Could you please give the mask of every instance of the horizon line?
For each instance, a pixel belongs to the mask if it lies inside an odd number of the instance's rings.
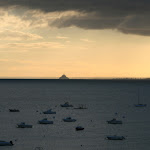
[[[56,79],[61,80],[70,80],[74,79],[73,80],[78,79],[82,79],[85,80],[83,79],[88,80],[120,80],[118,79],[123,80],[139,80],[150,79],[150,77],[71,77],[68,79],[59,79],[59,77],[0,77],[0,80],[5,79],[54,79],[58,80]]]

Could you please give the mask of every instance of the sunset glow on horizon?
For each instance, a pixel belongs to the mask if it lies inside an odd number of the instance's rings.
[[[77,4],[71,0],[74,6],[64,4],[64,9],[58,5],[61,0],[55,0],[59,2],[52,4],[54,7],[47,6],[48,8],[44,7],[44,4],[40,5],[40,1],[37,0],[38,4],[33,7],[35,0],[32,0],[31,6],[23,1],[19,2],[19,0],[5,1],[0,2],[0,18],[1,22],[0,27],[0,70],[1,68],[0,78],[57,78],[64,74],[65,74],[69,77],[78,78],[82,77],[91,78],[150,78],[150,69],[149,71],[150,61],[149,57],[150,55],[150,29],[149,22],[143,17],[142,13],[134,11],[133,7],[131,12],[125,12],[123,8],[117,11],[122,11],[122,15],[118,16],[116,11],[111,16],[111,12],[105,12],[101,7],[101,11],[96,7],[91,10],[85,6],[85,10]],[[148,16],[150,12],[145,12],[143,7],[144,16]],[[48,1],[43,1],[42,3],[48,3]],[[84,3],[89,3],[92,1],[88,1]],[[107,5],[105,3],[104,9]]]

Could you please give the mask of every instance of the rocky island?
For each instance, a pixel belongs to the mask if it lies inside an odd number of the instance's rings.
[[[69,79],[64,73],[59,79]]]

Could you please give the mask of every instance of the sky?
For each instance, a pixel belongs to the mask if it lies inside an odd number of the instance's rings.
[[[0,78],[57,78],[64,74],[71,78],[141,78],[150,78],[150,58],[149,60],[150,52],[150,0],[68,0],[0,0]]]

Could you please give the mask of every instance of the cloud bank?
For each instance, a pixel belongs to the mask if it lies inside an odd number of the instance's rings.
[[[50,21],[48,25],[53,27],[62,28],[74,26],[85,29],[115,29],[127,34],[133,34],[149,36],[150,34],[150,19],[149,21],[150,13],[150,1],[148,0],[54,0],[56,1],[48,0],[0,0],[0,7],[3,8],[14,7],[14,6],[27,9],[34,10],[38,10],[42,11],[46,14],[52,12],[58,12],[62,13],[63,12],[71,11],[78,12],[72,15],[64,15],[58,17],[60,18],[55,18],[51,23]]]

